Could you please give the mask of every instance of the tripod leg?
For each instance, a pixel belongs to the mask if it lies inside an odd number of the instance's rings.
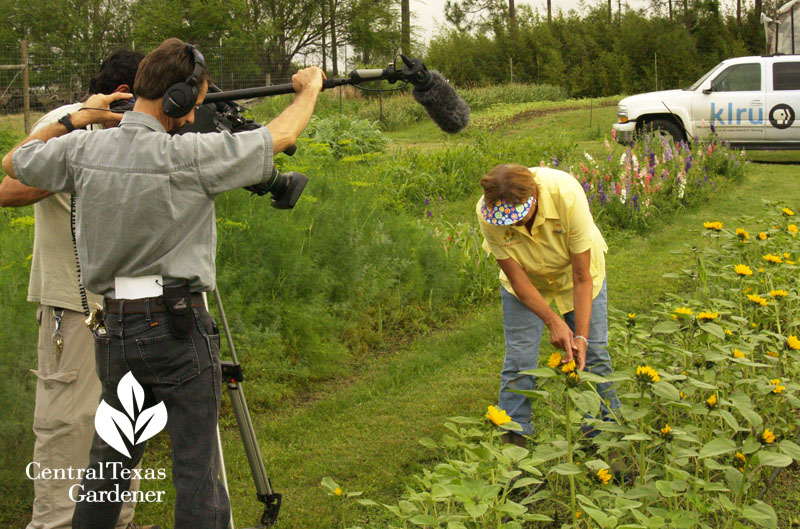
[[[217,443],[219,463],[219,475],[230,501],[230,491],[228,484],[221,439],[219,427],[217,423],[216,435],[217,433]],[[231,506],[229,523],[228,525],[228,529],[235,529],[232,506]],[[208,309],[208,301],[206,292],[202,292],[203,301],[207,311]]]
[[[219,292],[215,289],[215,298],[233,362],[222,362],[223,379],[226,380],[232,405],[251,471],[255,483],[258,500],[265,504],[265,510],[261,520],[261,527],[267,527],[273,525],[277,519],[281,503],[281,495],[274,492],[266,472],[261,454],[241,383],[243,379],[241,367],[238,361]]]

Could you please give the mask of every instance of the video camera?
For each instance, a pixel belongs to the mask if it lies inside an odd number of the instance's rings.
[[[183,125],[175,134],[182,134],[193,132],[204,133],[217,132],[229,132],[233,134],[257,129],[262,126],[252,120],[244,117],[245,108],[233,101],[217,101],[203,103],[195,111],[194,123]],[[279,209],[290,209],[294,207],[302,193],[308,181],[308,176],[298,172],[279,173],[274,167],[270,183],[261,183],[244,188],[259,196],[271,193],[271,206]],[[111,105],[111,110],[119,113],[132,110],[135,102],[135,97],[128,100],[118,100]],[[219,88],[212,84],[209,87],[209,93],[223,93]],[[296,150],[295,145],[284,151],[287,155],[293,155]]]

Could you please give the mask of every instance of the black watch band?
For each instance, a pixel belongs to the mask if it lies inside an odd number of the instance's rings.
[[[67,130],[67,133],[70,133],[75,130],[75,127],[71,121],[70,116],[70,114],[66,114],[57,121],[62,124]]]

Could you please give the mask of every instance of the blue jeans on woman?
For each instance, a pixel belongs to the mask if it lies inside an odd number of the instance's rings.
[[[524,396],[508,390],[535,390],[537,377],[529,375],[521,375],[520,372],[538,368],[539,347],[545,323],[513,295],[501,286],[506,354],[502,373],[498,405],[507,412],[511,419],[522,427],[521,435],[533,435],[533,428],[531,424],[531,402]],[[610,355],[607,350],[608,338],[606,281],[593,301],[589,332],[587,337],[586,362],[586,370],[601,376],[612,374]],[[608,412],[607,406],[616,411],[621,405],[610,382],[597,385],[598,391],[605,401],[600,415],[605,416]],[[562,315],[565,321],[574,333],[575,327],[575,317],[572,311]]]

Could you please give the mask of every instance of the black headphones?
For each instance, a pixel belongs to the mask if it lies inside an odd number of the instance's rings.
[[[174,84],[169,87],[163,96],[162,105],[164,113],[168,116],[174,118],[180,118],[190,113],[196,104],[198,97],[198,84],[203,74],[205,67],[205,61],[203,56],[195,46],[187,43],[187,49],[193,57],[194,66],[192,74],[185,81]]]

